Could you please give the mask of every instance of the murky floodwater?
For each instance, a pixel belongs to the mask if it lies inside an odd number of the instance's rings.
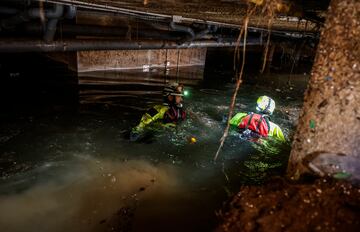
[[[186,83],[191,95],[185,99],[185,105],[188,112],[188,120],[178,127],[176,131],[164,131],[141,143],[133,143],[128,140],[129,129],[137,123],[146,106],[161,101],[161,91],[164,81],[163,73],[155,72],[151,73],[127,72],[122,74],[116,73],[92,73],[82,74],[80,78],[79,100],[69,107],[52,104],[51,110],[45,107],[35,107],[28,112],[14,111],[1,113],[0,160],[1,171],[0,192],[0,231],[178,231],[211,231],[217,223],[215,212],[220,209],[227,197],[236,192],[240,183],[259,183],[265,176],[282,172],[288,152],[288,145],[277,155],[262,153],[246,142],[240,140],[234,135],[229,136],[217,162],[212,162],[225,126],[221,119],[226,114],[233,90],[233,84],[224,82],[220,85],[211,80],[201,81],[196,71],[179,81]],[[287,137],[291,136],[301,103],[301,93],[276,83],[267,87],[243,85],[239,93],[236,109],[243,111],[254,111],[254,103],[259,95],[271,95],[278,105],[273,119],[283,130]],[[145,83],[134,82],[134,78],[145,78]],[[189,143],[189,137],[195,137],[198,141],[194,144]]]

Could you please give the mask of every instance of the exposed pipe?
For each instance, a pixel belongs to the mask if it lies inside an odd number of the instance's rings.
[[[39,8],[32,8],[27,11],[29,16],[32,18],[40,18],[42,13],[43,14],[44,14],[47,19],[56,19],[60,18],[63,14],[63,10],[64,6],[59,4],[54,4],[52,9],[51,10],[49,9],[43,10]]]
[[[123,14],[127,15],[142,18],[138,16],[149,17],[146,19],[152,19],[158,21],[167,21],[172,20],[174,16],[170,15],[153,13],[123,8],[106,5],[97,4],[74,0],[15,0],[19,2],[42,1],[57,4],[61,3],[65,5],[72,6],[80,7],[85,9],[96,10],[105,12],[110,13]],[[236,24],[223,23],[212,21],[205,21],[203,20],[178,16],[181,22],[208,24],[216,26],[222,26],[230,28],[234,28],[238,29],[240,25]],[[293,31],[293,33],[288,33],[289,31],[272,30],[272,34],[277,34],[292,38],[305,37],[317,37],[315,32],[311,32],[305,33],[303,32]],[[268,31],[268,29],[264,28],[248,27],[249,32],[255,32]]]
[[[104,5],[93,3],[86,2],[75,0],[32,0],[35,1],[41,1],[58,4],[56,3],[61,3],[65,5],[75,5],[86,9],[103,11],[108,12],[112,12],[136,17],[141,18],[148,20],[152,19],[155,20],[162,20],[171,18],[171,16],[162,14],[145,12],[141,11],[128,9],[124,8],[110,6],[108,5]]]
[[[67,5],[66,9],[67,7],[67,9],[64,16],[65,19],[74,19],[77,13],[77,9],[76,6],[72,5]]]
[[[32,0],[35,1],[43,1],[53,3],[61,3],[67,5],[75,5],[84,9],[88,9],[101,11],[110,13],[110,12],[114,13],[127,15],[150,20],[152,19],[156,21],[168,21],[173,19],[174,15],[154,13],[145,11],[143,11],[130,9],[113,6],[99,4],[80,1],[78,0]],[[177,16],[179,17],[181,22],[205,24],[209,24],[212,25],[238,29],[239,25],[235,23],[225,23],[207,20],[207,21],[200,19]],[[249,32],[258,32],[263,31],[267,32],[269,28],[258,28],[249,26],[248,28]],[[308,32],[308,37],[316,37],[317,32]],[[272,30],[272,33],[283,33],[283,31],[277,30]],[[288,37],[293,37],[294,33],[293,35],[288,35]],[[296,31],[295,33],[302,34],[300,33]]]
[[[212,31],[212,26],[208,24],[207,24],[205,29],[197,33],[196,32],[195,39],[200,39]]]
[[[51,42],[54,38],[56,32],[58,20],[58,18],[53,18],[55,19],[49,19],[46,25],[46,29],[43,38],[45,42]]]
[[[0,41],[0,52],[58,52],[75,51],[98,50],[137,50],[160,49],[180,49],[193,48],[216,47],[233,47],[237,45],[236,41],[226,42],[219,42],[211,40],[203,41],[195,41],[179,45],[175,42],[161,41],[142,41],[140,42],[132,41],[102,40],[75,40],[52,41],[50,44],[40,40],[25,40],[21,41],[5,40]],[[252,45],[260,45],[260,38],[248,38],[247,42],[247,46]],[[241,47],[244,44],[240,44]]]
[[[1,27],[5,28],[6,29],[10,29],[14,27],[19,24],[30,21],[33,18],[40,18],[41,12],[42,11],[38,8],[32,8],[21,12],[20,13],[8,18],[1,21]],[[52,10],[45,10],[44,14],[46,18],[51,19],[59,18],[61,16],[60,13],[62,14],[63,10],[63,5],[54,5],[54,9]]]
[[[67,19],[71,19],[75,17],[76,13],[76,7],[70,5],[66,7],[66,11],[64,15],[64,6],[59,4],[55,4],[53,9],[52,10],[48,10],[48,9],[44,11],[45,16],[48,20],[43,38],[47,42],[48,42],[52,41],[55,35],[57,27],[58,20],[63,16]],[[34,8],[29,10],[29,16],[33,18],[40,18],[42,11],[42,10],[38,8]]]
[[[173,22],[172,20],[170,23],[170,28],[173,30],[180,32],[184,32],[188,34],[188,36],[183,40],[179,41],[179,44],[181,44],[186,41],[193,41],[195,38],[195,33],[192,29],[192,28],[180,25],[175,24],[174,20]]]
[[[74,18],[76,14],[76,7],[70,5],[66,6],[67,9],[65,15],[64,14],[64,6],[59,4],[54,4],[53,10],[47,9],[44,11],[38,8],[33,8],[29,9],[9,18],[5,19],[1,21],[1,27],[6,29],[10,29],[21,23],[27,22],[34,18],[41,18],[42,13],[47,20],[46,26],[43,38],[46,42],[52,41],[56,32],[57,24],[59,19],[63,16],[68,19]]]
[[[128,28],[122,27],[107,27],[87,25],[73,25],[70,24],[66,25],[62,25],[61,30],[63,35],[78,36],[87,36],[108,37],[126,37],[128,30]],[[143,29],[138,31],[132,31],[133,36],[137,36],[140,38],[154,39],[171,40],[178,40],[182,38],[178,33],[174,33],[169,31],[165,31],[147,30]],[[38,24],[28,24],[23,28],[27,34],[39,34],[43,32],[42,26]],[[59,30],[59,27],[56,29]]]
[[[53,3],[61,3],[67,5],[75,5],[82,8],[86,9],[95,10],[106,12],[110,12],[127,15],[149,20],[152,19],[156,21],[168,21],[173,19],[173,15],[148,12],[119,7],[94,3],[85,2],[77,0],[32,0],[35,1],[43,1]],[[224,23],[212,21],[205,21],[201,19],[197,19],[184,17],[180,17],[182,22],[197,23],[205,23],[213,25],[222,26],[233,28],[237,28],[240,26],[237,24]]]
[[[51,42],[53,39],[56,32],[57,24],[60,17],[63,16],[64,12],[64,8],[63,5],[61,5],[55,4],[53,10],[51,11],[45,11],[45,16],[48,20],[47,24],[46,25],[46,29],[43,38],[45,42]],[[32,12],[37,14],[33,16],[37,17],[40,17],[40,11]]]
[[[188,34],[189,35],[185,38],[179,41],[179,44],[181,44],[185,42],[190,42],[196,39],[201,39],[207,34],[213,30],[215,30],[217,29],[216,25],[215,27],[212,27],[212,25],[206,24],[206,28],[196,33],[194,31],[191,27],[175,24],[175,23],[173,20],[170,24],[171,29],[176,31],[179,32],[184,32]]]

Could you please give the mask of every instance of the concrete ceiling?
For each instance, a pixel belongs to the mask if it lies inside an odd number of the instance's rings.
[[[48,51],[52,49],[50,43],[62,51],[68,50],[73,44],[75,49],[104,49],[105,39],[111,49],[134,48],[144,49],[144,43],[156,43],[155,47],[164,46],[165,42],[174,43],[170,46],[190,46],[192,42],[205,46],[235,46],[241,26],[247,13],[248,5],[247,1],[265,1],[272,4],[276,2],[283,1],[279,11],[272,15],[261,6],[256,7],[250,18],[247,43],[262,44],[271,33],[271,39],[278,42],[287,41],[297,43],[305,39],[311,44],[317,43],[329,0],[187,0],[31,0],[1,0],[0,9],[0,43],[4,51],[31,51],[35,50]],[[271,19],[271,30],[268,31]],[[140,44],[129,44],[135,42]],[[124,47],[119,48],[119,44]]]
[[[180,16],[183,18],[197,19],[207,21],[212,21],[230,24],[241,25],[246,14],[247,4],[248,0],[50,0],[54,2],[76,2],[86,4],[98,5],[115,8],[121,8],[140,11],[143,12],[160,14],[174,16]],[[272,26],[275,29],[313,30],[316,26],[324,21],[324,16],[330,0],[275,0],[280,3],[284,6],[279,13],[278,11]],[[262,7],[258,7],[257,12],[250,19],[250,25],[253,26],[266,28],[268,25],[269,18],[267,13],[264,13]],[[297,19],[305,19],[299,22]],[[252,1],[263,1],[261,0],[249,0]],[[308,22],[304,23],[306,19]],[[274,0],[270,1],[275,2]]]

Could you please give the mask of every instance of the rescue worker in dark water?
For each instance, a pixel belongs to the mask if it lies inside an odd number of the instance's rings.
[[[173,128],[182,121],[186,119],[186,113],[183,107],[182,103],[184,94],[183,95],[184,89],[183,85],[176,83],[171,83],[164,87],[163,94],[163,104],[156,105],[149,109],[142,117],[139,124],[133,128],[130,134],[130,141],[136,141],[140,139],[149,131],[156,130],[163,127],[169,128]]]
[[[255,142],[259,142],[259,139],[264,138],[271,137],[279,141],[284,142],[286,141],[282,131],[279,126],[271,121],[270,117],[275,109],[275,101],[267,96],[262,96],[257,99],[257,104],[256,109],[257,113],[251,112],[247,113],[241,112],[236,114],[230,121],[230,125],[236,128],[240,134],[240,138]]]

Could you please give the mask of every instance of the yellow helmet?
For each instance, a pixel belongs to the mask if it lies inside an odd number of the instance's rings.
[[[273,112],[275,108],[275,101],[269,97],[267,96],[260,96],[257,100],[257,104],[256,109],[257,111],[264,114],[269,114],[270,116]]]

